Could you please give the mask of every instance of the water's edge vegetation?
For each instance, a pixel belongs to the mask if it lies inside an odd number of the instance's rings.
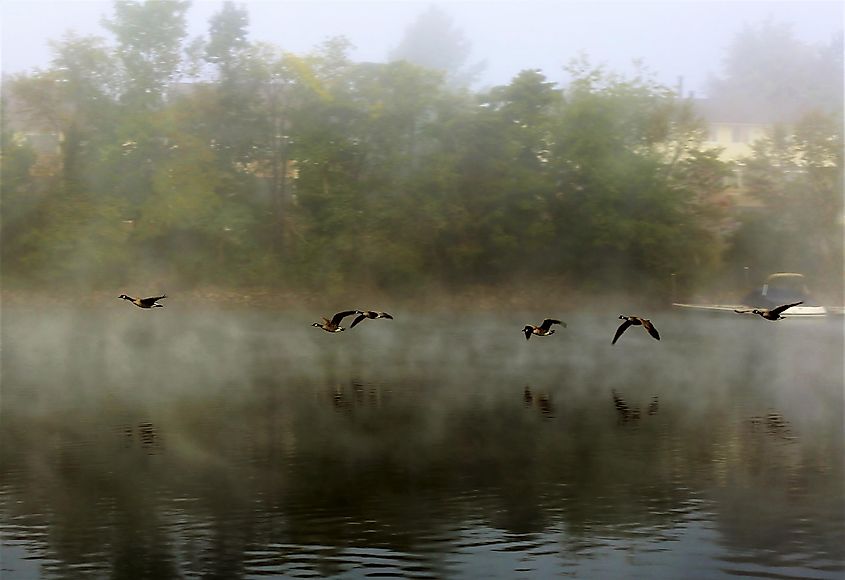
[[[185,30],[186,2],[118,3],[106,25],[115,40],[69,35],[55,42],[51,67],[4,79],[1,248],[4,286],[109,289],[124,286],[150,289],[253,286],[335,294],[359,287],[420,295],[419,288],[532,284],[547,277],[584,292],[631,290],[668,299],[671,283],[684,295],[721,283],[736,284],[749,265],[756,281],[778,270],[804,272],[814,285],[842,295],[842,148],[841,89],[834,76],[821,75],[810,91],[790,103],[756,102],[729,66],[716,94],[756,107],[789,112],[744,162],[744,191],[758,206],[744,209],[733,206],[725,184],[735,168],[707,145],[706,129],[695,101],[654,81],[647,72],[623,76],[581,57],[570,60],[566,85],[550,81],[540,70],[524,70],[506,85],[476,90],[453,82],[449,74],[402,59],[384,63],[353,62],[345,39],[331,39],[307,54],[288,54],[273,46],[248,42],[248,9],[227,2],[211,22],[208,36],[189,43]],[[737,63],[773,42],[790,42],[776,29],[749,30],[731,50]],[[59,136],[46,150],[21,135]],[[805,68],[830,67],[825,51],[818,51]],[[840,95],[836,106],[816,95]],[[774,85],[793,82],[779,74]]]

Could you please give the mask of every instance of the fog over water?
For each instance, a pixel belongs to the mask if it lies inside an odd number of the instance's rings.
[[[843,361],[842,2],[99,2],[24,2],[2,2],[3,144],[0,209],[0,578],[45,578],[536,578],[844,578],[845,572],[845,365]],[[829,309],[824,317],[771,322],[750,314],[670,310],[669,305],[727,305],[786,296]],[[348,308],[382,310],[394,315],[329,334],[311,324]],[[649,318],[661,340],[634,326],[612,344],[622,314]],[[552,336],[524,338],[523,329],[548,317],[564,320]],[[163,308],[142,309],[118,295],[167,296]]]
[[[0,460],[3,578],[52,577],[302,576],[527,577],[726,577],[841,578],[845,567],[843,511],[843,333],[840,319],[767,321],[751,316],[698,317],[663,311],[646,312],[662,334],[659,343],[634,326],[611,346],[619,312],[551,312],[569,324],[549,337],[524,338],[520,328],[545,316],[534,312],[444,314],[394,311],[395,320],[367,320],[347,331],[332,335],[310,326],[323,312],[191,308],[174,300],[165,309],[142,311],[122,302],[92,310],[4,308]]]

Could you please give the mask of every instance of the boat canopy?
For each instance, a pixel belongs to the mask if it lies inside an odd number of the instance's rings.
[[[743,302],[749,306],[769,308],[790,302],[803,301],[807,306],[814,303],[806,283],[804,275],[797,273],[780,272],[769,275],[765,283],[759,288],[753,290],[744,297]]]

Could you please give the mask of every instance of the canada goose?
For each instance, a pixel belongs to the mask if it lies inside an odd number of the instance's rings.
[[[340,332],[346,330],[340,326],[342,319],[356,313],[356,310],[348,310],[336,313],[330,320],[324,317],[322,318],[323,322],[319,323],[315,322],[312,326],[320,328],[328,332]]]
[[[758,309],[736,310],[734,311],[741,314],[750,313],[757,314],[766,319],[774,321],[775,320],[783,319],[784,317],[780,316],[784,311],[794,306],[800,305],[804,302],[802,301],[779,306],[772,309]]]
[[[530,325],[526,325],[522,330],[527,340],[529,340],[532,334],[540,336],[547,336],[552,334],[556,331],[550,327],[554,324],[558,324],[566,328],[566,323],[559,320],[546,318],[539,326]]]
[[[354,311],[358,315],[353,321],[350,326],[351,329],[356,326],[360,322],[366,318],[369,319],[375,319],[380,318],[393,319],[393,316],[385,312],[371,311],[365,311],[358,310]]]
[[[620,315],[618,319],[625,320],[618,328],[613,339],[612,344],[615,344],[621,335],[631,326],[643,326],[646,331],[656,340],[660,340],[659,334],[656,328],[652,324],[650,320],[635,316],[630,316]]]
[[[156,302],[167,297],[168,296],[164,295],[155,297],[141,298],[133,298],[122,293],[119,297],[121,299],[127,300],[131,302],[140,308],[148,309],[158,307],[163,307],[163,305]]]

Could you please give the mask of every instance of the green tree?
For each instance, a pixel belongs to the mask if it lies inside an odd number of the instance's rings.
[[[209,92],[213,95],[212,110],[207,111],[209,119],[208,132],[222,165],[226,166],[248,163],[254,153],[253,148],[264,128],[265,119],[261,119],[261,87],[266,82],[268,65],[263,59],[266,55],[247,41],[249,19],[245,7],[238,8],[231,2],[225,2],[220,11],[211,18],[208,41],[205,47],[205,60],[213,65],[216,70],[216,82],[211,84]]]
[[[572,66],[572,81],[561,89],[536,70],[524,70],[507,84],[479,94],[455,87],[455,74],[463,69],[460,36],[450,25],[439,27],[453,34],[450,60],[424,66],[407,58],[383,64],[353,62],[346,38],[332,38],[305,55],[284,53],[276,46],[247,41],[247,10],[228,2],[211,18],[208,36],[188,47],[204,68],[191,83],[183,83],[186,2],[118,2],[107,26],[116,35],[115,47],[96,39],[69,36],[55,46],[56,60],[49,69],[15,79],[9,86],[28,107],[32,126],[62,135],[62,152],[52,171],[35,174],[43,162],[22,146],[4,149],[3,241],[15,251],[16,263],[48,282],[179,278],[198,284],[282,283],[348,291],[349,287],[424,288],[428,282],[453,284],[507,282],[527,276],[569,280],[573,286],[630,285],[645,293],[667,285],[670,272],[691,279],[717,265],[723,216],[718,202],[725,166],[701,147],[702,132],[687,104],[645,76],[623,78],[581,62]],[[795,146],[806,156],[822,160],[825,143],[808,122]],[[813,184],[828,189],[820,168]]]
[[[186,13],[190,5],[189,0],[117,0],[114,4],[114,18],[103,20],[102,25],[116,36],[117,44],[117,54],[122,66],[122,79],[123,85],[121,97],[124,103],[131,108],[153,109],[161,105],[165,91],[170,83],[178,78],[182,61],[182,42],[186,35]]]
[[[648,282],[656,285],[652,288],[665,290],[672,272],[685,278],[714,265],[716,246],[713,233],[708,231],[707,214],[701,212],[702,187],[694,179],[707,164],[715,174],[714,160],[700,153],[701,131],[687,103],[678,100],[668,89],[641,75],[626,80],[581,61],[569,68],[573,78],[565,93],[565,104],[556,129],[551,158],[556,186],[549,203],[556,230],[556,267],[575,276],[579,281],[607,283],[616,288],[645,288]]]
[[[152,271],[161,271],[191,282],[227,280],[243,261],[242,246],[252,224],[251,213],[241,200],[227,195],[220,188],[225,170],[205,141],[186,130],[193,120],[193,108],[187,103],[171,108],[160,120],[168,145],[168,154],[157,162],[153,170],[151,195],[139,208],[138,220],[133,232],[133,245],[138,260],[144,262],[142,266]]]
[[[61,172],[65,189],[79,189],[88,178],[98,146],[107,138],[115,119],[114,93],[115,89],[115,70],[112,58],[102,39],[95,37],[80,37],[69,33],[61,41],[50,43],[54,56],[49,69],[14,79],[11,84],[11,91],[19,101],[26,104],[30,128],[43,130],[59,135],[62,153]]]
[[[749,211],[743,216],[741,226],[734,236],[730,257],[735,264],[749,265],[760,271],[799,271],[811,276],[817,285],[841,293],[843,264],[843,140],[841,115],[827,115],[809,112],[792,127],[781,125],[774,128],[770,137],[755,143],[753,155],[745,161],[747,169],[746,183],[750,194],[758,198],[763,204],[759,209]]]
[[[798,40],[789,25],[766,22],[758,26],[747,26],[736,36],[728,49],[722,76],[711,79],[708,93],[711,99],[729,104],[733,109],[752,119],[760,118],[787,123],[793,123],[804,113],[816,109],[832,113],[841,111],[843,100],[843,38],[841,32],[826,45],[812,46]]]
[[[29,202],[39,200],[27,226],[18,230],[13,247],[17,247],[20,261],[26,264],[31,273],[45,281],[69,278],[96,280],[99,269],[117,266],[120,260],[121,242],[124,238],[120,215],[121,201],[108,195],[97,177],[103,169],[99,164],[101,150],[113,137],[112,127],[116,116],[114,62],[102,39],[68,34],[61,41],[52,43],[54,56],[49,69],[14,79],[9,89],[19,102],[26,103],[27,113],[26,123],[31,131],[44,133],[57,139],[61,152],[54,172],[43,170],[41,178],[29,182],[31,189],[25,199]]]
[[[31,172],[36,162],[36,152],[24,140],[16,139],[8,123],[8,100],[4,94],[0,109],[0,143],[2,143],[2,154],[0,158],[0,222],[0,259],[6,272],[12,271],[19,273],[27,249],[20,244],[24,235],[31,228],[40,227],[43,216],[43,196],[38,194]]]
[[[461,30],[455,26],[453,20],[442,8],[432,5],[424,12],[407,28],[403,37],[398,45],[390,51],[389,60],[394,61],[404,60],[423,67],[445,73],[448,83],[456,87],[469,86],[485,67],[483,63],[468,65],[467,61],[471,53],[471,44]]]
[[[412,261],[398,247],[391,222],[400,228],[409,218],[398,213],[405,205],[403,181],[408,178],[421,149],[425,147],[423,136],[433,110],[442,81],[440,75],[403,62],[380,65],[354,65],[343,60],[340,53],[330,50],[313,56],[309,69],[319,82],[299,83],[301,90],[318,90],[312,98],[303,100],[291,127],[298,157],[299,178],[297,182],[298,214],[309,235],[315,235],[325,243],[309,243],[308,263],[334,264],[331,275],[377,279],[389,270],[407,273],[403,265]],[[402,253],[403,259],[391,258]]]
[[[143,217],[145,209],[156,192],[156,175],[174,153],[162,119],[167,116],[165,95],[181,77],[182,44],[186,34],[185,15],[190,3],[182,0],[146,1],[117,0],[114,5],[114,17],[103,20],[103,25],[114,34],[116,42],[115,52],[119,71],[119,114],[113,126],[113,138],[100,150],[103,188],[121,203],[121,213],[123,220],[133,223],[129,242],[132,248],[137,248],[134,243],[139,231],[144,231]],[[144,263],[136,257],[136,263]]]
[[[249,43],[247,39],[249,19],[247,10],[243,7],[239,8],[231,1],[225,1],[219,13],[211,17],[209,31],[209,40],[205,48],[205,59],[219,68],[219,75],[222,83],[234,81],[237,76],[244,54],[249,48]]]
[[[465,281],[490,282],[524,269],[528,263],[536,264],[535,252],[542,253],[549,231],[544,201],[551,182],[548,168],[551,122],[559,112],[560,92],[537,71],[523,71],[508,85],[496,88],[481,96],[475,106],[452,107],[449,115],[444,115],[436,129],[438,148],[424,169],[429,176],[419,176],[425,185],[425,196],[438,203],[427,203],[437,217],[433,229],[431,267],[445,279],[455,282]]]

